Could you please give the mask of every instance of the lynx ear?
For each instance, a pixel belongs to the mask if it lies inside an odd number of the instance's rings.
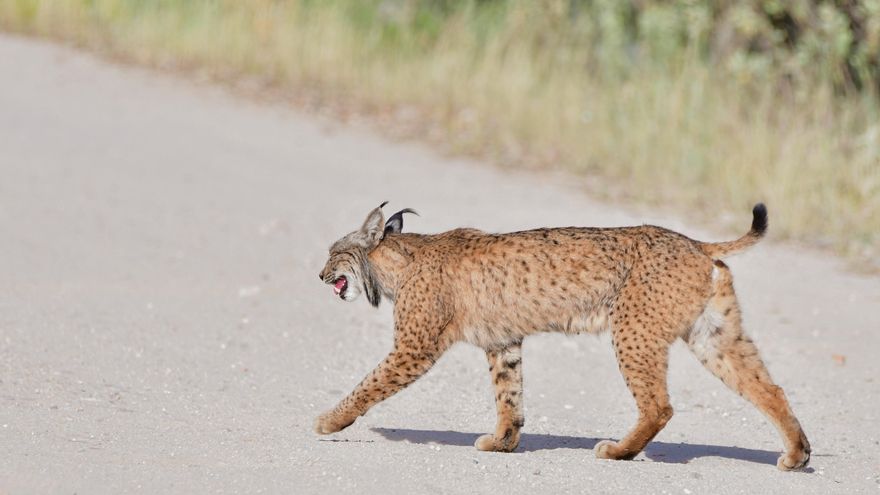
[[[403,213],[410,213],[414,214],[418,216],[418,213],[414,210],[409,208],[405,208],[392,215],[385,224],[384,232],[383,237],[389,233],[399,233],[402,231],[403,223]]]
[[[365,248],[370,249],[374,248],[381,240],[384,235],[384,215],[381,208],[388,202],[386,201],[370,212],[361,228],[359,232],[361,238],[361,242]]]

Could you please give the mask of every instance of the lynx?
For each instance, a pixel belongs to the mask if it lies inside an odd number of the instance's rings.
[[[420,378],[452,344],[463,340],[485,350],[495,391],[497,421],[494,433],[481,436],[474,443],[479,450],[510,452],[517,448],[523,424],[521,342],[532,333],[552,331],[568,334],[610,332],[620,370],[640,412],[637,423],[621,441],[602,441],[595,446],[595,456],[605,459],[633,459],[674,415],[667,393],[668,349],[676,339],[682,339],[707,369],[769,417],[783,438],[785,450],[776,463],[782,471],[803,468],[810,459],[811,447],[781,388],[773,383],[751,339],[744,334],[730,269],[721,259],[758,243],[767,230],[767,211],[763,204],[756,204],[750,231],[733,242],[705,243],[657,226],[610,228],[544,228],[499,235],[464,228],[433,235],[402,233],[404,209],[384,221],[382,208],[387,202],[371,211],[360,229],[341,238],[330,247],[328,261],[318,276],[342,299],[353,302],[362,292],[374,307],[385,297],[394,303],[394,342],[392,352],[346,397],[316,420],[315,429],[320,435],[342,431],[375,405]]]

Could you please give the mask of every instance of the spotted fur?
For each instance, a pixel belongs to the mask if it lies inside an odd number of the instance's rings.
[[[673,416],[666,384],[669,345],[682,338],[707,369],[769,417],[780,432],[786,448],[777,465],[783,470],[802,468],[810,459],[810,446],[781,389],[773,383],[752,341],[745,335],[729,269],[719,258],[753,246],[767,229],[767,210],[760,204],[753,209],[752,229],[739,240],[721,243],[703,243],[657,226],[617,228],[547,228],[495,235],[472,229],[458,229],[434,235],[402,233],[402,214],[393,216],[394,221],[384,226],[381,206],[372,211],[361,229],[334,243],[320,279],[331,284],[345,274],[351,287],[361,287],[374,306],[383,296],[394,302],[394,345],[392,351],[357,387],[332,410],[317,418],[316,432],[327,435],[347,427],[377,403],[399,391],[423,375],[452,343],[465,341],[485,349],[495,392],[498,422],[495,431],[476,440],[478,450],[509,451],[516,449],[523,424],[521,341],[531,333],[553,331],[568,334],[610,332],[619,367],[640,411],[636,425],[620,442],[602,441],[594,448],[598,458],[633,459]]]

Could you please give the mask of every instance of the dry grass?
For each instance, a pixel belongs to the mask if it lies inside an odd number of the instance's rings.
[[[444,129],[449,144],[458,152],[489,156],[505,163],[548,164],[604,177],[632,198],[651,204],[673,204],[706,212],[745,211],[758,199],[769,203],[775,235],[831,246],[858,259],[877,259],[880,254],[880,117],[878,99],[870,94],[843,96],[820,84],[794,89],[734,77],[686,50],[664,63],[632,67],[614,57],[620,52],[593,50],[584,58],[584,37],[546,13],[558,2],[518,3],[501,13],[467,7],[441,20],[413,21],[404,4],[336,1],[318,2],[255,0],[246,1],[0,0],[0,24],[5,28],[54,37],[113,52],[140,63],[194,67],[221,75],[253,75],[292,91],[316,87],[327,96],[374,108],[409,106]],[[407,23],[395,19],[410,16]]]

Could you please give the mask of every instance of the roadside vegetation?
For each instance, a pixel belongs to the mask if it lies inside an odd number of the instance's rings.
[[[66,40],[141,63],[204,70],[220,78],[255,77],[285,91],[310,91],[364,110],[406,116],[423,129],[438,129],[452,151],[492,158],[503,165],[551,166],[600,177],[615,197],[694,210],[740,229],[743,216],[758,199],[768,203],[774,235],[832,247],[856,260],[880,260],[880,0],[846,2],[751,0],[741,2],[616,0],[396,0],[0,0],[0,25],[5,29]]]

